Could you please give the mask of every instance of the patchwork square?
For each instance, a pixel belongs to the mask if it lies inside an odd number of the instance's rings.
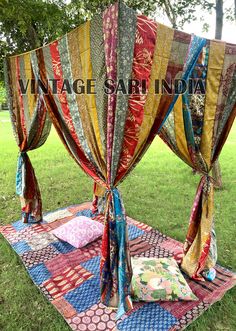
[[[43,284],[40,284],[39,287],[42,292],[46,298],[50,301],[53,301],[54,299],[53,297],[47,289],[47,288],[44,287]]]
[[[71,318],[67,319],[68,324],[70,325],[73,330],[82,330],[95,331],[99,330],[103,331],[110,331],[115,330],[116,324],[116,312],[113,310],[105,306],[100,302],[99,303],[94,305],[89,309],[84,312],[80,313],[75,316]]]
[[[147,242],[151,245],[155,246],[159,244],[168,239],[169,238],[165,235],[156,230],[153,229],[152,231],[146,232],[142,235],[141,239]]]
[[[76,213],[85,209],[87,209],[87,210],[92,208],[92,203],[90,202],[85,202],[83,203],[82,203],[78,205],[73,205],[66,208],[71,212],[71,213],[76,214]]]
[[[57,241],[57,238],[51,234],[46,232],[42,232],[42,233],[35,234],[35,235],[31,237],[32,238],[28,241],[28,245],[33,249],[31,250],[39,250],[47,246],[52,243]]]
[[[44,262],[48,261],[52,259],[59,254],[54,247],[49,245],[49,246],[42,248],[41,250],[24,252],[21,257],[23,262],[29,268],[42,262]]]
[[[159,258],[169,257],[173,256],[173,252],[171,252],[159,246],[152,246],[149,250],[142,252],[138,254],[135,255],[138,257],[146,257],[150,258],[154,257]]]
[[[66,318],[71,318],[77,314],[77,311],[62,297],[59,298],[54,300],[53,303],[53,304],[62,315]]]
[[[151,248],[154,247],[147,242],[143,241],[141,237],[139,237],[133,240],[129,241],[129,245],[130,251],[131,256],[139,256],[139,254],[140,254],[147,251]]]
[[[171,238],[168,238],[168,240],[163,240],[165,241],[160,242],[160,247],[161,247],[173,252],[175,254],[179,252],[182,252],[183,250],[183,244]]]
[[[156,303],[148,303],[141,308],[137,310],[127,318],[126,318],[118,324],[118,329],[121,331],[128,331],[132,330],[139,331],[150,330],[167,331],[176,323],[177,319],[171,314]]]
[[[25,253],[26,252],[32,251],[31,250],[31,248],[26,241],[22,241],[12,244],[13,249],[20,255]]]
[[[82,312],[86,310],[94,305],[99,302],[100,296],[100,288],[96,280],[95,281],[91,278],[85,282],[80,286],[64,295],[64,297],[77,311],[78,312]]]
[[[15,234],[16,233],[16,229],[11,225],[7,225],[5,226],[0,226],[0,232],[9,242],[13,242],[11,240],[11,236]]]
[[[22,220],[19,220],[13,223],[12,224],[12,225],[15,229],[16,231],[20,231],[32,225],[33,224],[27,223],[23,223]]]
[[[35,236],[35,230],[34,232],[33,227],[28,227],[16,232],[11,234],[11,242],[14,243],[18,242],[19,241],[29,241],[34,234]]]
[[[60,209],[54,212],[49,213],[43,216],[43,220],[47,222],[48,223],[50,223],[55,221],[59,219],[62,219],[66,217],[71,216],[74,214],[72,213],[66,208],[62,209]]]
[[[32,225],[32,230],[33,228],[34,232],[38,233],[47,232],[46,229],[47,224],[40,223],[38,224]]]
[[[51,260],[45,263],[48,269],[52,274],[54,276],[58,275],[64,271],[66,267],[70,266],[72,268],[83,262],[87,261],[100,254],[101,240],[98,240],[85,247],[81,249],[76,249],[68,253],[62,254],[59,255],[52,260]]]
[[[129,240],[132,240],[143,235],[145,232],[134,225],[128,225],[128,236]]]
[[[91,218],[94,216],[93,211],[92,213],[91,209],[83,209],[85,210],[81,210],[76,213],[77,216],[85,216]]]
[[[100,258],[101,257],[97,256],[93,258],[88,260],[88,261],[81,263],[81,264],[84,268],[88,270],[92,273],[96,275],[99,275],[100,265]]]
[[[66,242],[62,241],[59,240],[59,241],[52,243],[52,244],[59,253],[63,254],[74,251],[77,249],[75,247]]]
[[[38,264],[38,265],[28,269],[28,271],[30,275],[34,282],[35,283],[38,285],[42,284],[45,281],[51,277],[51,275],[47,268],[46,267],[43,263]]]
[[[54,299],[58,298],[81,285],[83,282],[87,280],[93,276],[92,274],[81,266],[80,265],[73,268],[67,268],[62,274],[52,278],[43,283],[44,288],[47,290],[52,297]]]
[[[130,224],[134,225],[140,229],[146,232],[151,231],[152,229],[152,227],[144,223],[140,222],[137,221],[127,216],[127,223]]]
[[[206,310],[209,308],[209,304],[207,303],[202,302],[197,306],[196,306],[190,310],[183,316],[177,320],[175,326],[175,330],[182,330],[184,329],[194,320]]]

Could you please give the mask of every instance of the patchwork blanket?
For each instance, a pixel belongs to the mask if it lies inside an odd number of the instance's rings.
[[[185,276],[192,290],[199,300],[188,302],[176,302],[134,303],[134,309],[116,321],[116,311],[104,306],[100,301],[99,271],[101,238],[81,249],[77,249],[65,242],[60,241],[49,232],[75,216],[82,215],[95,218],[102,223],[104,218],[99,215],[92,215],[90,203],[84,203],[55,211],[44,216],[44,221],[39,224],[23,224],[21,220],[6,226],[0,227],[0,231],[15,251],[20,257],[33,281],[64,318],[72,330],[86,330],[95,331],[99,330],[142,331],[167,331],[182,330],[205,311],[215,302],[221,299],[225,292],[235,285],[236,278],[234,273],[218,265],[216,269],[217,273],[216,278],[213,282],[197,282]],[[128,217],[129,244],[132,256],[158,257],[165,257],[174,256],[177,260],[182,251],[182,244],[145,224]]]

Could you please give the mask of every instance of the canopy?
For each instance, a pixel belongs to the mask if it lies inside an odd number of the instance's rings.
[[[236,46],[217,41],[212,41],[172,29],[142,15],[139,15],[119,1],[106,9],[102,15],[98,15],[59,39],[45,46],[30,52],[8,58],[6,62],[6,81],[10,109],[13,126],[20,152],[18,160],[17,179],[17,191],[22,201],[23,221],[42,220],[41,202],[37,181],[31,164],[26,152],[42,145],[48,136],[50,127],[48,113],[64,145],[77,164],[95,181],[95,193],[105,191],[105,226],[102,243],[100,272],[101,276],[101,299],[104,304],[118,308],[118,318],[131,307],[130,282],[132,273],[128,245],[125,210],[117,186],[130,172],[144,155],[157,133],[161,132],[161,137],[166,141],[173,151],[192,167],[204,174],[199,187],[191,216],[182,266],[191,277],[200,278],[202,270],[214,265],[215,257],[209,255],[213,240],[213,187],[209,172],[227,137],[235,115],[235,68]],[[171,87],[176,79],[182,79],[189,83],[191,76],[195,79],[200,76],[206,93],[203,97],[198,89],[191,96],[189,91],[179,95]],[[135,93],[122,93],[130,89],[130,79],[143,80],[145,84],[134,84]],[[201,99],[200,115],[196,120],[197,102],[199,94]],[[167,93],[157,86],[164,83]],[[96,82],[96,95],[92,88]]]

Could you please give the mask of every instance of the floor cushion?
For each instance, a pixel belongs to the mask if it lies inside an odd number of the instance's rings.
[[[100,223],[85,216],[79,216],[72,219],[66,223],[51,231],[51,233],[61,240],[65,241],[77,248],[81,248],[100,237],[103,233],[104,225]]]
[[[132,266],[133,270],[132,283],[132,296],[135,301],[146,301],[150,302],[155,301],[159,301],[198,300],[198,298],[194,295],[181,272],[175,259],[171,257],[167,258],[153,258],[139,257],[137,258],[132,258]]]

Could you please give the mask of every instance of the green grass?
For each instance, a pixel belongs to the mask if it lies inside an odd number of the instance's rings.
[[[200,176],[193,176],[189,167],[180,160],[162,143],[160,139],[156,139],[138,166],[120,186],[127,214],[138,220],[142,221],[179,240],[183,241],[187,230],[188,220],[196,189]],[[9,331],[33,331],[40,330],[50,331],[70,330],[63,319],[33,284],[18,257],[1,235],[0,242],[0,330]],[[49,138],[43,147],[29,153],[31,160],[36,172],[41,189],[44,212],[58,208],[91,200],[93,183],[78,167],[68,155],[66,150],[59,140],[53,129]],[[235,202],[236,192],[236,152],[236,127],[235,124],[223,149],[220,160],[222,169],[224,189],[215,193],[215,211],[216,229],[218,237],[219,261],[222,265],[236,269],[235,243],[236,227],[236,206]],[[18,198],[15,194],[15,173],[18,148],[13,137],[8,113],[2,112],[0,116],[0,224],[7,224],[20,218],[20,207]],[[189,331],[224,330],[236,330],[236,314],[235,289],[232,289],[222,300],[214,305],[188,328]]]

